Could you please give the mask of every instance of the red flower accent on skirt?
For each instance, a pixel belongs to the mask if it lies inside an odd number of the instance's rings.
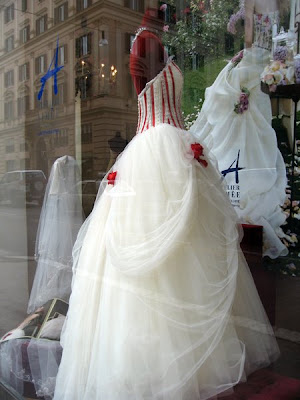
[[[191,144],[191,148],[194,154],[194,158],[206,168],[208,164],[206,160],[199,158],[202,156],[204,156],[203,152],[203,148],[201,144],[199,143],[193,143],[195,144]]]
[[[117,171],[116,171],[109,173],[107,177],[108,181],[108,185],[114,185],[117,174]]]

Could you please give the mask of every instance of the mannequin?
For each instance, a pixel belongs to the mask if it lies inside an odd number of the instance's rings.
[[[141,28],[145,27],[148,28],[136,37],[132,46],[130,57],[130,72],[137,94],[139,94],[144,88],[147,82],[151,81],[163,68],[167,59],[167,53],[161,41],[156,34],[160,31],[152,28],[158,23],[162,26],[162,22],[157,17],[157,9],[148,9],[145,14],[141,24]]]
[[[281,208],[286,198],[286,170],[284,161],[278,148],[276,135],[271,123],[271,109],[269,97],[261,91],[261,84],[260,77],[263,70],[270,61],[273,37],[279,24],[279,0],[246,0],[240,2],[239,15],[245,8],[245,49],[230,61],[219,74],[212,86],[206,89],[205,98],[201,111],[191,129],[201,143],[208,146],[218,161],[218,167],[226,183],[227,192],[241,222],[247,224],[263,225],[264,229],[264,245],[263,254],[272,258],[286,255],[289,251],[279,238],[285,237],[281,227],[285,222],[286,217]]]
[[[121,136],[121,132],[117,131],[114,137],[108,140],[108,144],[110,149],[110,160],[107,169],[108,170],[112,167],[116,160],[118,156],[124,149],[128,143],[126,139],[125,139]]]

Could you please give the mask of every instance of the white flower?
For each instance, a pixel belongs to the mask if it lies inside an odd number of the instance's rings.
[[[283,75],[282,71],[278,70],[279,71],[275,71],[273,74],[274,78],[276,84],[280,83],[284,78],[284,73]]]
[[[287,80],[291,83],[295,82],[294,81],[295,71],[293,66],[291,66],[287,69],[286,76]]]

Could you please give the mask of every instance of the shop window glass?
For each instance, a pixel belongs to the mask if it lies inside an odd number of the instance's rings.
[[[300,330],[297,307],[290,312],[285,305],[297,304],[299,291],[285,285],[300,274],[300,124],[293,137],[293,103],[286,99],[273,99],[273,125],[277,134],[270,130],[271,114],[267,95],[262,98],[260,76],[265,66],[260,56],[265,50],[260,46],[256,57],[251,58],[252,48],[230,61],[243,48],[245,27],[243,20],[238,21],[235,36],[226,30],[229,19],[238,9],[238,0],[6,0],[0,8],[2,44],[0,51],[0,78],[3,88],[0,92],[0,296],[3,301],[0,305],[0,337],[17,326],[32,310],[28,305],[40,258],[38,243],[47,184],[51,193],[50,206],[58,207],[68,198],[67,207],[55,228],[48,231],[51,240],[64,230],[71,230],[75,240],[83,221],[93,210],[99,187],[108,184],[103,197],[106,201],[92,214],[105,213],[87,229],[92,236],[107,219],[105,208],[109,207],[109,219],[117,236],[107,228],[109,239],[101,232],[98,246],[91,250],[91,243],[84,243],[82,256],[89,255],[88,271],[79,268],[78,273],[93,272],[91,282],[101,294],[116,293],[118,282],[109,282],[96,272],[102,268],[97,247],[111,243],[107,267],[111,261],[126,254],[126,241],[141,250],[142,262],[134,268],[140,250],[128,258],[133,274],[146,267],[146,276],[130,277],[130,302],[126,302],[127,291],[122,290],[124,310],[131,303],[132,288],[140,296],[146,295],[146,302],[135,303],[147,307],[153,303],[161,323],[156,324],[154,312],[154,324],[144,324],[146,330],[158,325],[158,332],[154,332],[153,341],[161,332],[167,352],[165,372],[169,369],[168,356],[179,350],[181,340],[165,338],[159,327],[173,335],[171,319],[179,318],[179,336],[187,337],[186,346],[191,349],[191,335],[181,335],[186,325],[202,326],[202,318],[213,315],[205,308],[200,310],[200,321],[189,321],[185,313],[195,309],[196,299],[215,300],[221,308],[224,296],[233,299],[233,291],[220,289],[219,281],[234,285],[241,266],[235,260],[243,257],[240,251],[234,213],[216,218],[218,211],[231,209],[226,195],[239,199],[239,185],[226,185],[227,176],[241,183],[246,166],[241,152],[230,153],[244,134],[251,160],[260,157],[263,162],[272,154],[281,159],[277,147],[284,156],[282,179],[267,199],[266,210],[271,210],[276,192],[285,197],[286,169],[288,199],[282,205],[285,215],[290,215],[286,223],[273,232],[273,219],[260,230],[247,215],[244,221],[251,222],[251,228],[244,228],[244,239],[253,230],[245,247],[251,271],[265,278],[258,284],[273,309],[270,313],[273,325],[287,329],[280,321],[287,321],[288,329]],[[55,376],[46,376],[53,358],[22,360],[18,371],[14,351],[6,371],[10,385],[24,398],[51,397]],[[160,233],[164,235],[169,223],[175,224],[169,236],[158,241],[153,274],[161,274],[160,248],[177,248],[174,260],[183,256],[184,262],[166,269],[173,275],[158,287],[164,292],[156,293],[156,280],[151,287],[151,272],[144,263],[152,262],[148,252]],[[75,168],[76,181],[68,188],[69,194],[58,185],[50,185],[52,173],[71,162]],[[289,253],[272,260],[261,255],[270,244],[263,240],[269,229]],[[236,329],[230,330],[227,351],[233,353],[230,365],[238,374],[237,359],[243,340],[234,340]],[[65,272],[60,250],[65,248],[66,233],[50,257],[50,267]],[[251,170],[255,189],[259,189],[261,176],[268,170],[271,179],[276,174],[277,164],[265,169],[255,165]],[[171,238],[182,225],[176,226],[173,212],[182,208],[187,221],[173,247]],[[67,222],[75,216],[72,204],[78,191],[80,195],[78,206],[80,217],[73,231]],[[256,138],[267,141],[274,136],[274,146],[261,151],[252,144]],[[182,273],[182,265],[193,274],[200,270],[196,280],[190,279],[184,292],[175,292],[190,275]],[[184,311],[168,318],[169,306],[182,301]],[[285,11],[277,25],[288,31],[290,15]],[[235,137],[218,146],[211,165],[209,160],[216,144],[233,132]],[[48,346],[61,349],[59,339],[43,341],[43,352]],[[126,382],[120,393],[130,392],[132,376],[125,371]],[[3,344],[0,343],[0,399],[2,391]],[[202,112],[210,117],[198,121],[204,138],[194,128],[195,121]],[[276,3],[299,3],[296,14],[300,24],[300,0],[281,0]],[[143,373],[143,361],[161,357],[153,353],[136,363]],[[72,244],[66,261],[72,277]],[[266,18],[260,36],[264,38],[270,24]],[[293,142],[289,143],[288,128],[292,139],[296,137],[294,160],[292,156]],[[95,299],[90,290],[85,314]],[[241,335],[248,331],[248,321],[242,320]],[[248,353],[264,360],[264,351],[252,352]],[[21,348],[22,357],[27,357],[32,347]],[[133,318],[127,328],[134,331],[137,318]],[[146,28],[136,41],[136,33],[141,25]],[[95,313],[90,318],[105,330]],[[32,371],[30,361],[36,361],[39,371]],[[260,325],[254,332],[251,325],[249,335],[260,334]],[[282,208],[276,204],[275,217],[282,214]],[[175,370],[172,388],[179,386]],[[203,237],[209,233],[212,237],[202,246]],[[154,388],[141,387],[141,396]],[[232,274],[228,279],[229,261],[233,263]],[[294,295],[287,300],[281,305],[281,296]],[[40,373],[33,382],[29,382],[33,372]],[[280,90],[290,86],[284,78]],[[215,291],[213,297],[207,287],[212,284]],[[276,70],[276,79],[282,79],[281,70]],[[78,333],[81,318],[71,335]],[[138,348],[143,350],[149,344],[144,341]],[[225,190],[212,191],[224,183]],[[257,223],[265,223],[268,212]],[[203,260],[203,264],[195,268],[195,261]],[[269,288],[280,295],[269,296]],[[227,310],[235,309],[230,299]],[[293,169],[295,186],[290,184]],[[216,369],[217,376],[222,378],[222,370]],[[141,232],[134,241],[135,229]],[[212,95],[213,102],[203,104]],[[80,306],[73,315],[81,315]],[[98,370],[90,361],[90,370]],[[61,396],[68,389],[62,385]],[[91,396],[98,391],[91,386]],[[169,292],[167,285],[176,284]],[[138,195],[143,199],[139,208]],[[147,244],[141,247],[145,235]],[[85,367],[79,361],[78,370]],[[182,96],[183,120],[180,106]],[[171,300],[166,293],[175,294]],[[222,320],[215,317],[213,324]],[[35,394],[37,381],[40,386]]]

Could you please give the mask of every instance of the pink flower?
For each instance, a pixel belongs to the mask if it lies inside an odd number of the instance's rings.
[[[248,104],[248,95],[246,93],[242,93],[240,96],[240,101],[244,103],[247,102]]]
[[[241,51],[232,58],[231,62],[235,63],[233,64],[238,64],[243,58],[244,53],[242,49]]]
[[[164,25],[163,30],[164,32],[168,32],[169,30],[169,25]]]
[[[164,12],[165,12],[167,8],[167,4],[163,4],[160,6],[160,10]]]
[[[184,14],[189,14],[191,11],[190,7],[186,7],[183,11]]]
[[[270,92],[275,92],[277,87],[277,85],[273,84],[274,85],[270,85],[269,88]]]

